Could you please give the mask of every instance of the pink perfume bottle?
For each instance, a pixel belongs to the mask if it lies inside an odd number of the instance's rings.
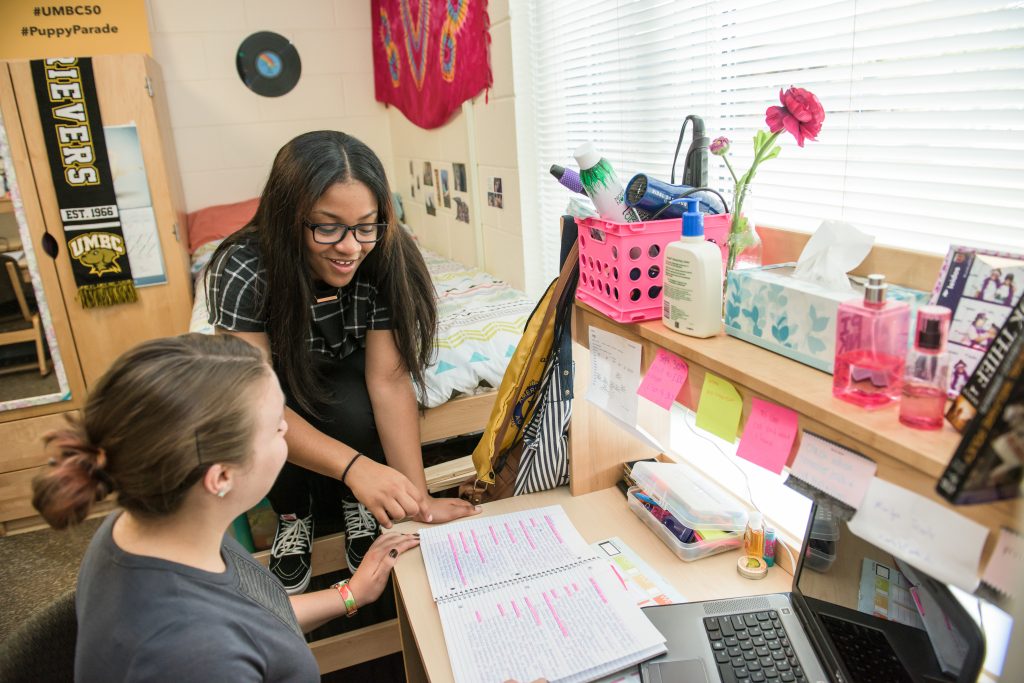
[[[873,274],[868,277],[863,300],[856,299],[840,303],[837,316],[836,352],[833,383],[833,396],[866,408],[874,408],[886,405],[900,398],[907,350],[909,319],[909,304],[902,302],[885,300],[887,287],[884,275]]]
[[[915,345],[907,354],[899,418],[901,423],[919,429],[940,429],[943,423],[949,378],[949,358],[946,345],[952,312],[948,308],[940,306],[924,306],[917,310]]]

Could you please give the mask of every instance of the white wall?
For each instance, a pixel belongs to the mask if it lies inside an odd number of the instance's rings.
[[[389,178],[394,178],[391,129],[385,107],[374,100],[369,0],[146,0],[154,57],[162,69],[168,94],[172,127],[188,210],[250,198],[260,193],[276,151],[292,137],[311,130],[338,129],[360,138],[379,154]],[[302,76],[292,92],[277,98],[260,97],[246,88],[237,75],[235,59],[239,44],[257,30],[278,32],[295,45],[302,63]]]
[[[380,156],[393,188],[402,194],[409,221],[428,248],[463,263],[479,266],[516,287],[525,289],[509,12],[509,0],[493,0],[489,4],[493,88],[470,103],[445,126],[428,132],[412,124],[397,110],[375,102],[371,42],[370,0],[146,0],[154,55],[163,72],[170,106],[171,121],[188,211],[249,198],[260,193],[276,151],[291,138],[306,131],[325,128],[343,130],[365,141]],[[241,41],[255,31],[273,31],[294,42],[302,62],[302,75],[295,89],[280,98],[260,97],[246,88],[236,74],[235,57]],[[469,193],[460,196],[470,205],[470,224],[455,221],[455,201],[449,210],[439,206],[435,217],[426,215],[423,186],[410,198],[409,160],[420,175],[424,160],[451,173],[453,162],[468,164]],[[487,206],[488,181],[493,177],[503,178],[503,210]]]
[[[488,6],[491,39],[490,52],[493,86],[486,95],[482,93],[443,127],[427,131],[412,124],[395,108],[390,109],[389,117],[397,181],[395,185],[404,199],[408,220],[426,247],[462,263],[475,264],[520,289],[525,288],[516,133],[509,10],[509,0],[492,0]],[[476,164],[468,170],[470,218],[469,224],[456,221],[454,201],[450,209],[438,207],[436,216],[426,215],[424,193],[436,189],[422,186],[410,200],[409,160],[417,174],[422,174],[423,161],[430,161],[433,167],[451,169],[453,162]],[[488,182],[493,177],[501,177],[503,186],[503,209],[491,208],[487,202]],[[482,253],[482,263],[476,258]]]

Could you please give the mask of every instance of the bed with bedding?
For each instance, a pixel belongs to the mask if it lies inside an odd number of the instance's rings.
[[[499,386],[509,360],[513,354],[534,304],[524,294],[481,270],[463,265],[421,248],[433,282],[438,305],[438,329],[435,343],[436,355],[426,374],[427,384],[420,390],[419,401],[425,409],[435,408],[456,398],[487,393]],[[193,255],[193,272],[196,284],[190,331],[212,333],[214,328],[209,324],[205,287],[201,285],[204,270],[220,240],[215,240],[200,247]]]

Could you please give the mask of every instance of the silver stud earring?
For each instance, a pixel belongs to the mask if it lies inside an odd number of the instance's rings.
[[[219,498],[223,498],[229,491],[229,487],[223,487],[218,490],[217,495]]]

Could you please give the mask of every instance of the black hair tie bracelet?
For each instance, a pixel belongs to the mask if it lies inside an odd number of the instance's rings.
[[[341,476],[340,480],[342,484],[345,484],[346,477],[349,471],[356,460],[364,454],[357,452],[353,458],[349,462],[346,466]]]

